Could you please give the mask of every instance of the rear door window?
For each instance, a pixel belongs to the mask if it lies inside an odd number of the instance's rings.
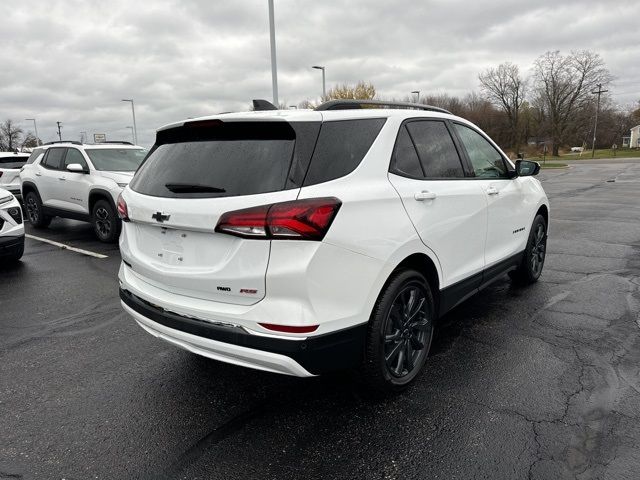
[[[415,145],[426,178],[461,178],[465,176],[461,160],[449,131],[444,122],[440,121],[427,120],[425,121],[412,121],[406,124],[408,131]]]
[[[390,172],[407,177],[421,179],[425,176],[414,145],[405,125],[403,125],[400,129],[392,158]]]
[[[316,139],[318,126],[305,125],[312,128],[298,128],[288,122],[225,122],[214,120],[199,122],[159,132],[156,144],[141,166],[130,185],[133,190],[146,195],[162,197],[219,197],[257,194],[278,191],[296,186],[294,169],[306,171],[313,143]]]
[[[66,152],[66,148],[50,148],[47,152],[46,157],[42,163],[42,165],[48,169],[59,170],[61,169],[62,162]]]
[[[313,185],[342,177],[352,172],[361,162],[379,133],[386,120],[382,118],[365,119],[323,122],[316,146],[307,175],[304,182],[304,186]]]

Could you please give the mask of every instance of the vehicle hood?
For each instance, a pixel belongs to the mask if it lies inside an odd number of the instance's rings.
[[[124,183],[128,184],[132,179],[135,172],[128,172],[106,171],[98,171],[97,174],[105,178],[111,179],[118,183]]]

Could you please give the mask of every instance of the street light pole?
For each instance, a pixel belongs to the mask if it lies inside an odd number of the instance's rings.
[[[138,144],[137,132],[137,128],[135,115],[134,100],[132,99],[122,99],[123,102],[129,102],[131,103],[133,122],[133,132],[134,144]]]
[[[37,129],[36,120],[35,118],[29,118],[24,120],[29,121],[33,121],[34,125],[35,134],[36,138],[36,146],[40,146],[40,142]]]
[[[135,143],[137,144],[137,142],[135,142],[135,139],[134,130],[133,126],[127,126],[126,128],[130,129],[131,131],[132,138],[134,142]]]
[[[270,36],[271,61],[272,77],[272,82],[273,104],[279,109],[278,93],[277,74],[276,44],[275,36],[274,15],[274,4],[273,0],[268,1],[269,14]]]
[[[322,83],[323,101],[326,97],[326,91],[325,72],[325,67],[316,65],[317,66],[312,66],[313,69],[318,69],[322,71]]]
[[[419,103],[420,95],[420,91],[418,90],[410,92],[413,94],[416,94],[416,102],[414,103]]]

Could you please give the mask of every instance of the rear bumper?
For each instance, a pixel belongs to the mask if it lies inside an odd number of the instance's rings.
[[[120,288],[120,296],[123,307],[145,330],[153,335],[192,352],[214,359],[242,366],[273,372],[303,377],[353,367],[359,364],[363,355],[367,325],[363,324],[333,332],[304,338],[288,339],[253,334],[238,325],[217,323],[185,316],[174,313],[148,302],[125,289]]]

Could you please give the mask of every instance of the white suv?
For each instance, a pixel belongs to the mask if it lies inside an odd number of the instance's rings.
[[[20,195],[20,181],[19,174],[20,170],[25,164],[30,155],[26,153],[0,152],[0,188],[3,188],[15,195]]]
[[[24,250],[25,235],[21,208],[18,201],[12,193],[0,187],[0,265],[18,260],[22,257]]]
[[[158,129],[155,146],[117,202],[118,213],[124,221],[121,237],[120,295],[124,309],[149,333],[197,354],[238,365],[298,376],[311,376],[332,370],[356,367],[370,385],[380,390],[400,390],[415,378],[428,357],[435,319],[507,272],[523,284],[537,281],[543,267],[549,216],[548,200],[539,181],[532,176],[539,172],[538,163],[520,160],[513,165],[495,143],[473,124],[434,107],[376,102],[332,101],[312,111],[259,111],[219,115],[176,123]]]
[[[115,142],[96,144],[63,141],[50,143],[35,149],[26,164],[20,171],[21,189],[28,219],[35,228],[46,228],[54,216],[69,218],[91,222],[99,240],[106,242],[114,242],[118,239],[121,222],[117,217],[115,203],[120,193],[130,180],[147,153],[145,149],[126,142]]]

